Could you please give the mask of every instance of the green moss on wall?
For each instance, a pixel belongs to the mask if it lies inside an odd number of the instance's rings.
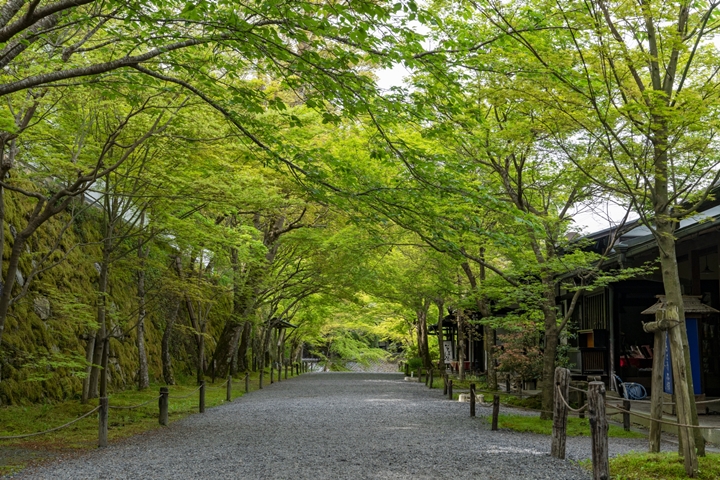
[[[74,214],[74,223],[70,212],[59,215],[42,226],[30,240],[20,262],[20,270],[25,281],[42,258],[51,252],[45,264],[60,261],[58,265],[38,275],[30,284],[27,294],[12,306],[0,347],[0,404],[14,404],[48,402],[80,397],[85,369],[85,350],[89,336],[96,328],[96,291],[99,274],[94,264],[101,259],[101,211],[75,204],[74,209],[84,208],[83,214]],[[137,380],[138,363],[136,342],[137,302],[136,271],[132,259],[113,263],[110,268],[108,325],[114,334],[110,344],[109,377],[111,389],[133,388]],[[149,269],[147,316],[145,323],[146,343],[151,379],[161,380],[161,342],[167,311],[162,305],[167,292],[163,292],[163,276],[174,274],[167,267],[167,262],[155,262]],[[188,329],[177,328],[172,338],[172,351],[176,373],[180,375],[192,375],[195,368],[195,341]],[[16,197],[8,195],[4,259],[9,256],[13,241],[10,225],[18,231],[33,204],[18,201]],[[208,329],[209,336],[218,337],[230,309],[228,298],[221,298],[213,308]],[[50,315],[44,319],[39,316],[35,305],[36,299],[49,299]],[[167,245],[153,245],[153,255],[161,257],[167,253]],[[181,309],[178,327],[188,326],[189,322]],[[60,233],[60,248],[51,253]],[[17,283],[12,293],[19,294],[22,287]],[[209,342],[206,350],[209,358],[213,345]]]

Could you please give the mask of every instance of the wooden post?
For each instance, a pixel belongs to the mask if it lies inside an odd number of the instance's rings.
[[[285,380],[289,379],[288,378],[288,364],[285,364]]]
[[[657,420],[662,420],[663,400],[663,376],[666,335],[665,331],[656,331],[654,334],[654,344],[652,370],[651,399],[650,415],[653,420],[650,425],[649,440],[649,451],[652,453],[660,453],[662,425]]]
[[[232,376],[228,374],[226,393],[226,401],[231,403],[232,399]]]
[[[606,480],[610,479],[609,472],[608,445],[608,425],[605,410],[605,386],[603,382],[594,381],[589,383],[588,388],[588,409],[590,422],[592,441],[593,480]]]
[[[272,362],[270,362],[270,376],[269,374],[270,380],[270,384],[273,384],[274,382],[274,366]]]
[[[405,376],[409,376],[410,374],[409,368],[409,364],[405,363],[404,367],[405,375]]]
[[[629,400],[623,400],[623,409],[628,411],[627,412],[623,412],[623,426],[625,431],[630,431],[630,415],[629,411],[631,410],[631,404]]]
[[[282,364],[280,363],[278,363],[277,367],[277,381],[280,382],[281,382],[282,372]]]
[[[496,431],[498,430],[498,418],[499,414],[500,396],[494,393],[493,398],[493,402],[492,419],[491,430]]]
[[[428,386],[428,384],[430,376],[430,372],[431,370],[426,369],[425,372],[425,385]]]
[[[470,387],[470,415],[471,417],[475,417],[476,413],[476,407],[475,388],[475,384],[471,382]]]
[[[259,389],[263,389],[263,385],[264,369],[260,369],[259,378]]]
[[[98,447],[106,447],[108,440],[108,418],[109,404],[108,397],[101,397],[99,400],[99,405],[98,416],[99,420],[98,441]]]
[[[449,375],[445,374],[443,376],[443,387],[444,385],[443,391],[443,395],[447,395],[448,387],[448,376]]]
[[[453,398],[453,390],[452,392],[453,387],[452,382],[453,384],[452,379],[449,379],[448,382],[448,397],[451,401]]]
[[[164,426],[168,425],[169,399],[169,389],[166,387],[160,387],[159,409],[159,424]]]
[[[565,459],[566,449],[566,438],[568,410],[562,398],[568,399],[569,393],[569,388],[570,370],[558,366],[555,370],[554,383],[554,393],[553,430],[551,444],[551,456],[560,459]]]
[[[201,381],[199,392],[199,413],[204,413],[205,411],[205,381]]]
[[[434,369],[430,369],[429,374],[428,386],[432,389],[433,388],[434,376]]]
[[[246,372],[245,379],[245,393],[249,393],[249,372]]]

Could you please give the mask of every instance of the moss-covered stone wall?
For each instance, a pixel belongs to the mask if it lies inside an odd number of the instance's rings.
[[[99,210],[78,202],[67,211],[43,225],[30,240],[22,258],[13,295],[19,295],[34,266],[58,264],[37,275],[28,285],[27,293],[12,305],[0,347],[0,404],[49,402],[80,397],[86,368],[85,353],[88,340],[96,328],[96,303],[99,273],[98,264],[101,258],[102,216]],[[136,343],[137,300],[136,267],[130,256],[111,263],[108,298],[109,312],[108,326],[114,333],[110,341],[109,374],[110,390],[132,388],[137,380],[138,358]],[[163,278],[170,273],[167,246],[158,241],[150,248],[155,261],[149,263],[147,298],[146,344],[151,380],[161,381],[161,341],[167,316],[171,310]],[[196,346],[185,310],[181,309],[171,341],[174,371],[179,377],[195,375]],[[15,232],[24,226],[23,221],[32,204],[7,195],[6,202],[5,244],[3,264],[4,272]],[[229,299],[221,296],[215,299],[208,324],[206,353],[209,358],[224,321],[229,313]],[[48,260],[41,264],[40,259],[46,255]]]

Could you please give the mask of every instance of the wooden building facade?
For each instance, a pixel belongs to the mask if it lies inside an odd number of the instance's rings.
[[[665,293],[660,272],[656,270],[642,277],[618,282],[583,295],[574,312],[572,325],[577,337],[571,340],[571,362],[576,365],[571,369],[576,376],[600,375],[609,382],[617,374],[623,381],[640,383],[649,390],[652,369],[653,345],[653,334],[644,332],[641,323],[653,320],[642,313],[658,302],[658,296]],[[684,295],[692,296],[707,307],[702,315],[687,313],[689,331],[696,344],[698,383],[695,392],[720,397],[720,315],[710,310],[720,310],[720,205],[715,201],[698,214],[681,222],[676,232],[679,273]],[[638,226],[620,237],[614,246],[614,255],[607,261],[606,268],[633,267],[655,262],[658,256],[657,245],[649,230],[643,226]],[[589,236],[599,251],[606,245],[611,233],[606,230]],[[562,309],[567,307],[571,293],[559,290],[558,302]]]

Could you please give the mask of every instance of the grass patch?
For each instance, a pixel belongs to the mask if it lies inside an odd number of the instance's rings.
[[[548,435],[552,435],[552,420],[545,420],[538,417],[532,417],[516,415],[499,415],[498,420],[498,427],[520,432],[527,432]],[[567,436],[590,436],[590,431],[589,420],[572,417],[569,416],[567,426]],[[627,432],[622,428],[614,425],[610,425],[608,434],[610,437],[623,438],[645,438],[645,435],[634,431]]]
[[[613,479],[618,480],[666,480],[685,479],[686,477],[682,459],[674,452],[666,452],[657,454],[647,453],[632,452],[610,459],[610,471]],[[705,457],[698,457],[699,470],[697,478],[701,480],[715,480],[720,478],[720,454],[710,453]],[[590,461],[582,463],[588,468],[592,468]]]
[[[0,475],[12,474],[32,462],[52,457],[63,452],[97,448],[98,428],[97,413],[92,415],[70,426],[48,434],[13,440],[0,440]],[[87,405],[80,404],[77,400],[51,404],[0,407],[0,436],[10,436],[42,431],[62,425],[79,417],[97,406],[99,400],[93,399]],[[161,384],[154,384],[146,391],[128,390],[109,394],[109,405],[114,406],[131,406],[150,401],[147,405],[131,410],[110,409],[108,436],[110,441],[126,438],[143,432],[161,428],[158,421],[158,403],[156,399]],[[197,387],[192,379],[180,379],[184,384],[169,386],[169,423],[198,412],[199,392],[193,392]],[[213,384],[206,380],[206,409],[226,402],[226,386],[221,378]],[[245,393],[244,374],[232,380],[232,398],[237,399]],[[250,374],[250,392],[259,388],[259,371]],[[270,385],[269,370],[267,368],[263,382],[265,389]],[[275,382],[278,375],[275,370]]]

